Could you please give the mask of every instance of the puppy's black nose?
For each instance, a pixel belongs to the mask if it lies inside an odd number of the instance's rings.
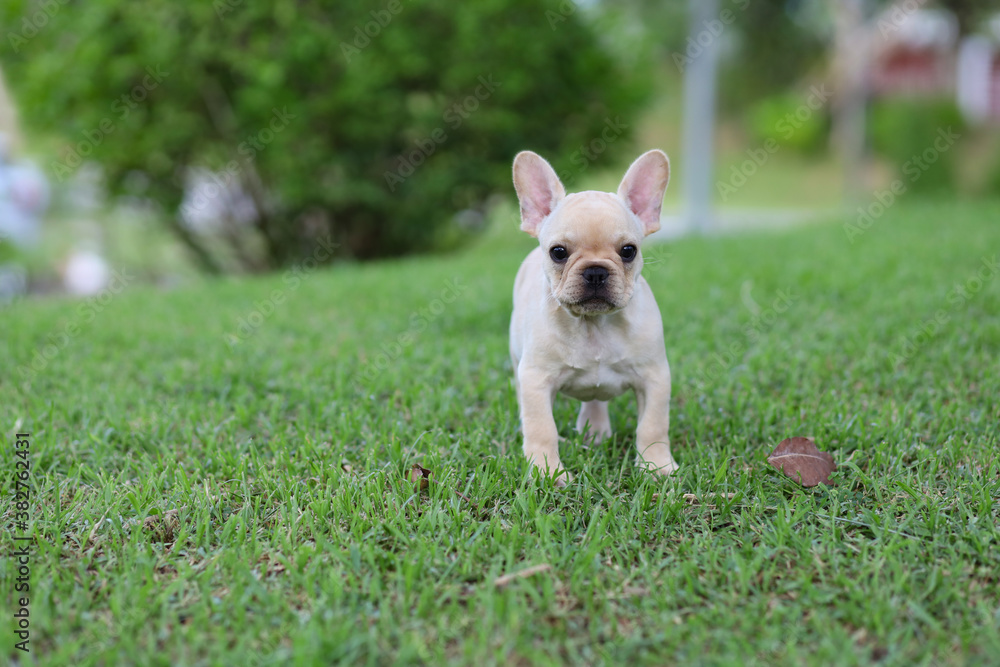
[[[599,266],[591,266],[583,270],[583,277],[587,285],[595,288],[603,286],[608,277],[608,270]]]

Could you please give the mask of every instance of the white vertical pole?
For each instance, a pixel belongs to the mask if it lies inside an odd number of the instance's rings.
[[[718,0],[689,0],[690,44],[701,49],[687,64],[684,74],[683,159],[685,214],[685,225],[689,230],[706,231],[712,224],[712,194],[716,77],[718,46],[717,41],[719,37],[708,30],[709,22],[718,19]]]
[[[6,135],[7,144],[7,148],[11,150],[12,157],[17,155],[21,146],[21,136],[16,109],[13,100],[9,94],[5,82],[2,66],[0,66],[0,134]]]
[[[833,138],[838,147],[842,162],[845,197],[848,203],[854,204],[861,198],[865,185],[866,119],[866,74],[870,65],[871,47],[865,24],[865,0],[840,0],[834,4],[836,22],[835,55],[839,99],[835,108]]]

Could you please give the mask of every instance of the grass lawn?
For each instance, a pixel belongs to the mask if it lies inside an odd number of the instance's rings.
[[[14,473],[14,432],[32,433],[30,655],[15,650],[13,632],[5,629],[0,661],[54,665],[489,664],[994,664],[1000,654],[1000,459],[1000,203],[933,203],[910,200],[899,203],[850,243],[840,221],[784,232],[686,240],[646,248],[646,275],[660,303],[674,379],[671,434],[680,472],[666,481],[633,468],[634,403],[623,397],[611,409],[617,437],[587,450],[571,430],[577,405],[565,398],[558,403],[563,461],[577,478],[565,491],[532,480],[522,459],[506,334],[513,276],[532,240],[517,235],[514,221],[462,254],[209,283],[166,292],[135,286],[104,302],[24,301],[4,311],[0,323],[0,412],[9,481]],[[766,456],[780,439],[810,435],[841,464],[830,487],[803,489],[767,465]],[[5,599],[13,611],[16,564],[0,561]],[[14,521],[13,484],[8,482],[0,507],[7,527]],[[432,471],[427,489],[409,479],[414,463]],[[18,548],[7,529],[0,538],[4,554]],[[496,581],[537,565],[536,574]]]

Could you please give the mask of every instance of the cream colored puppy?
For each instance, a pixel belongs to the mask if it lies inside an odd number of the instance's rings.
[[[615,194],[588,190],[568,195],[549,162],[529,150],[516,155],[513,165],[513,179],[520,203],[522,230],[539,239],[540,246],[530,253],[518,271],[514,287],[514,306],[510,330],[510,346],[523,431],[523,451],[534,467],[554,476],[558,485],[564,485],[569,478],[560,461],[553,404],[557,391],[583,401],[576,429],[600,440],[611,435],[607,401],[632,388],[638,401],[637,463],[666,476],[678,468],[670,452],[668,432],[671,377],[664,346],[662,319],[650,287],[640,275],[643,262],[640,245],[644,237],[660,228],[660,211],[669,176],[669,162],[663,151],[651,150],[632,163]]]

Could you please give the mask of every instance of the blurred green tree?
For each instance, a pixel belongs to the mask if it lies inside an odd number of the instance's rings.
[[[269,268],[289,264],[311,252],[319,238],[332,238],[340,257],[373,258],[444,247],[468,233],[454,220],[457,212],[480,209],[492,190],[508,187],[510,158],[519,150],[531,147],[555,158],[556,169],[571,170],[611,155],[626,142],[596,142],[612,123],[623,136],[648,94],[650,78],[639,57],[626,64],[576,3],[523,0],[482,0],[471,4],[438,0],[320,0],[315,2],[222,0],[89,0],[85,4],[10,0],[0,8],[0,25],[9,26],[3,55],[10,82],[29,127],[65,138],[64,152],[51,162],[48,172],[63,181],[87,158],[102,164],[111,193],[122,193],[141,183],[143,195],[164,208],[164,219],[209,270],[219,270],[218,237],[250,268]],[[181,220],[180,207],[200,207],[202,202],[185,200],[185,183],[195,166],[212,171],[206,197],[226,184],[237,184],[254,202],[257,220],[209,240]]]

